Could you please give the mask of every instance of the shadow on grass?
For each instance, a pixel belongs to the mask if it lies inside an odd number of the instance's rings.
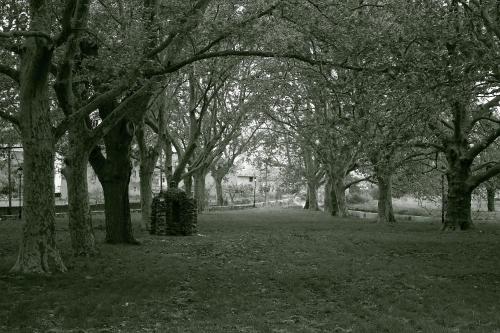
[[[320,212],[272,209],[222,212],[202,214],[199,219],[199,235],[188,237],[155,237],[140,231],[135,232],[142,245],[137,247],[102,244],[100,256],[88,259],[67,257],[70,251],[66,222],[60,219],[57,224],[59,243],[71,271],[46,277],[14,276],[7,273],[15,258],[20,225],[14,222],[0,223],[0,291],[0,332],[42,332],[56,328],[60,331],[107,332],[393,332],[491,332],[500,331],[500,320],[497,315],[500,295],[499,249],[500,228],[494,225],[480,225],[474,232],[440,233],[438,224],[405,222],[392,227],[355,219],[334,219]],[[102,243],[104,236],[97,227],[97,237]],[[102,224],[102,220],[96,219],[96,225]]]

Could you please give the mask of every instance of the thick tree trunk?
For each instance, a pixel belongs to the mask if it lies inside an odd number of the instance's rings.
[[[89,256],[93,255],[97,252],[91,217],[88,193],[87,173],[88,153],[85,147],[71,144],[69,153],[65,160],[64,175],[66,179],[68,195],[68,215],[70,236],[74,255],[79,256]],[[70,138],[70,142],[74,141]]]
[[[309,190],[307,190],[306,194],[305,203],[303,209],[307,209],[305,210],[309,209]]]
[[[54,166],[55,148],[55,140],[52,130],[51,115],[49,107],[48,86],[48,75],[52,54],[52,49],[43,38],[27,38],[22,57],[20,84],[20,116],[21,132],[24,156],[23,167],[24,188],[23,192],[24,202],[23,211],[24,221],[20,248],[17,260],[11,271],[23,273],[50,273],[52,267],[62,272],[66,270],[59,251],[56,245],[55,234]],[[34,29],[39,28],[37,24],[33,23]]]
[[[25,221],[22,231],[22,239],[19,254],[16,262],[11,271],[22,273],[36,273],[45,274],[51,272],[51,266],[60,271],[66,270],[56,244],[55,235],[55,210],[54,187],[54,155],[55,149],[52,138],[42,131],[36,131],[35,126],[31,128],[39,139],[26,140],[23,136],[23,149],[24,153],[23,172],[24,183],[23,194],[23,216]]]
[[[454,230],[458,227],[462,230],[466,230],[472,228],[471,209],[471,195],[472,191],[468,186],[467,181],[470,175],[470,166],[463,166],[449,165],[449,169],[447,174],[448,186],[447,211],[443,229],[449,229]]]
[[[495,210],[495,198],[496,186],[488,184],[487,184],[486,188],[487,192],[487,207],[489,212],[494,212]]]
[[[392,223],[396,222],[393,210],[392,199],[392,177],[390,173],[381,171],[377,172],[377,178],[379,191],[378,206],[378,222],[387,223]]]
[[[307,209],[316,211],[319,210],[317,196],[317,189],[318,187],[317,183],[312,182],[308,181],[310,182],[307,182],[308,192],[308,205]]]
[[[120,175],[118,172],[113,175],[102,182],[104,192],[106,231],[106,242],[113,244],[124,243],[136,244],[137,242],[134,237],[131,221],[128,191],[130,173],[130,169],[124,168]]]
[[[206,175],[206,171],[202,170],[199,171],[194,174],[194,198],[196,199],[198,212],[201,212],[205,210],[207,204],[206,199],[206,185],[205,181]]]
[[[133,124],[129,121],[125,119],[119,122],[104,138],[106,149],[106,157],[103,156],[99,149],[95,149],[90,156],[91,163],[100,181],[104,191],[105,211],[106,237],[106,242],[115,244],[120,243],[138,244],[134,237],[131,220],[128,189],[132,166],[130,160],[130,152],[133,135]]]
[[[332,216],[344,217],[348,216],[348,212],[345,193],[345,187],[342,179],[332,179],[332,189],[331,193],[332,203]]]

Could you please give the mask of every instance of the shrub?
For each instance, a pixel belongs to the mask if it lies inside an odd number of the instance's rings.
[[[355,194],[350,194],[346,196],[347,203],[352,204],[356,204],[365,203],[370,200],[357,193],[353,193]]]

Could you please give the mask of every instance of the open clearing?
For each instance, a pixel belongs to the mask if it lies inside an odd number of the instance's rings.
[[[101,244],[101,254],[95,258],[75,259],[70,256],[67,224],[63,219],[57,222],[57,235],[69,269],[68,273],[42,277],[16,276],[7,274],[17,255],[20,221],[0,221],[0,332],[62,332],[426,332],[500,332],[500,224],[479,224],[474,231],[439,233],[439,224],[402,222],[394,226],[381,225],[365,220],[350,219],[338,220],[320,212],[312,213],[296,209],[253,210],[207,213],[199,217],[199,235],[190,237],[157,237],[138,230],[136,234],[142,246],[114,246]],[[103,242],[102,220],[95,218],[98,241]]]

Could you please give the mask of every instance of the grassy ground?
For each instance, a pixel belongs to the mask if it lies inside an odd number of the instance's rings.
[[[17,221],[0,221],[0,332],[310,332],[500,332],[500,225],[481,224],[472,232],[440,233],[438,224],[404,222],[392,227],[354,219],[337,220],[321,213],[308,213],[298,209],[276,210],[221,211],[200,216],[198,237],[153,237],[138,231],[142,246],[119,246],[101,245],[101,255],[90,259],[76,259],[68,257],[69,249],[67,225],[59,220],[57,227],[60,244],[70,269],[68,273],[44,277],[14,276],[7,273],[16,256],[19,227]],[[100,228],[97,235],[101,243],[104,236]]]
[[[423,200],[419,200],[415,198],[405,196],[401,198],[393,198],[392,200],[394,212],[397,214],[421,216],[434,216],[439,217],[441,214],[441,206],[439,200],[435,201]],[[377,212],[378,201],[371,199],[362,203],[349,203],[349,209],[371,212]],[[473,214],[476,212],[487,212],[487,202],[481,198],[475,197],[471,202],[471,206]],[[499,205],[498,200],[496,205]]]

